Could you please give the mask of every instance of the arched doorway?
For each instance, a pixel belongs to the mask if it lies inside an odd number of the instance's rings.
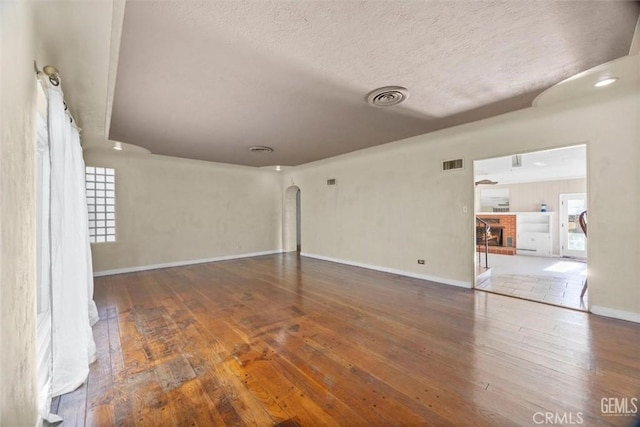
[[[294,185],[287,188],[285,192],[284,213],[283,238],[283,248],[285,252],[289,252],[296,251],[300,252],[301,248],[301,193],[299,187]]]

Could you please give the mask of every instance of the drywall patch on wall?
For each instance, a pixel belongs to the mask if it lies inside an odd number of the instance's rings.
[[[0,307],[0,426],[35,426],[38,419],[36,343],[36,224],[35,170],[36,162],[36,84],[33,62],[35,55],[35,30],[32,24],[32,6],[27,2],[7,2],[0,7],[1,21],[0,49],[2,77],[0,81],[0,127],[1,131],[0,160],[0,281],[2,285]]]

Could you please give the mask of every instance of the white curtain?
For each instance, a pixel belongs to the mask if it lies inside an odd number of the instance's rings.
[[[62,91],[44,78],[43,83],[46,87],[48,106],[49,155],[50,159],[49,227],[52,334],[52,378],[51,395],[55,396],[72,391],[81,385],[88,376],[89,366],[97,357],[91,326],[98,321],[97,309],[93,300],[93,276],[88,231],[88,216],[85,189],[85,169],[78,130],[71,124],[71,118],[65,111]]]
[[[38,284],[37,332],[39,407],[41,417],[50,421],[54,421],[49,413],[51,397],[51,370],[52,366],[51,333],[50,272],[50,245],[49,241],[50,235],[49,223],[50,209],[50,165],[48,129],[46,123],[46,118],[38,114],[37,149],[38,162],[37,167],[38,178],[37,185],[37,204],[38,208],[37,217],[37,262],[38,268],[37,272]]]

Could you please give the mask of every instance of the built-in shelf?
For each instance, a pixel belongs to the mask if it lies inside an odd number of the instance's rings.
[[[552,224],[553,212],[521,212],[516,214],[516,224],[517,240],[516,253],[519,255],[547,256],[552,256]]]

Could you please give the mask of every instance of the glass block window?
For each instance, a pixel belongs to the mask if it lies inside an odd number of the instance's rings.
[[[86,166],[86,190],[89,220],[89,234],[91,243],[116,242],[115,194],[115,170],[110,168]]]

